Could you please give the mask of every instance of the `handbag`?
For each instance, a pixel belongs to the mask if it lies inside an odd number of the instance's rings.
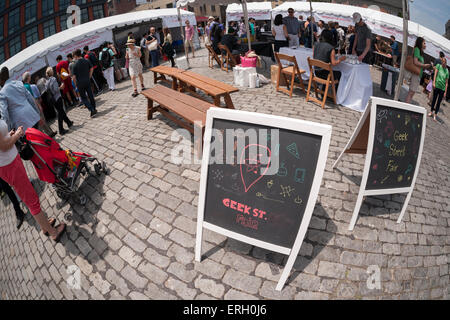
[[[246,53],[244,57],[241,57],[241,66],[244,67],[256,67],[258,58],[255,56],[250,55],[251,51],[250,51]]]
[[[414,60],[413,56],[408,56],[405,62],[405,69],[411,73],[416,75],[420,75],[421,68],[414,64]]]
[[[158,45],[157,41],[154,41],[148,45],[148,50],[151,51],[157,50],[158,46]]]

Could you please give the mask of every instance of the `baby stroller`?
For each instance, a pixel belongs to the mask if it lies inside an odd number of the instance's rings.
[[[85,153],[73,152],[69,150],[63,150],[58,143],[47,135],[38,130],[33,128],[28,128],[25,135],[20,141],[19,153],[23,160],[31,160],[36,170],[40,180],[52,184],[56,191],[57,196],[62,199],[67,199],[74,195],[78,195],[78,191],[80,179],[80,174],[84,176],[88,175],[92,175],[90,165],[93,164],[94,171],[98,175],[109,173],[104,162],[100,162],[97,158]],[[87,198],[83,193],[79,198],[81,205],[85,205]]]

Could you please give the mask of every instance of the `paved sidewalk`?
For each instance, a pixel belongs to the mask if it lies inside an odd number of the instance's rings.
[[[111,170],[110,176],[90,177],[81,188],[89,199],[85,208],[73,202],[61,202],[51,187],[39,181],[30,163],[26,165],[47,214],[68,223],[68,232],[57,245],[41,234],[30,214],[19,232],[15,228],[15,214],[6,196],[0,203],[0,299],[341,299],[449,299],[450,217],[450,111],[448,102],[443,106],[439,123],[428,119],[423,157],[415,189],[402,224],[395,223],[405,196],[389,196],[369,197],[364,201],[359,219],[353,232],[347,231],[359,188],[364,162],[362,155],[346,155],[336,171],[331,166],[349,139],[361,114],[347,108],[327,103],[325,110],[313,103],[306,103],[304,94],[297,90],[291,100],[287,94],[276,93],[271,84],[255,89],[242,89],[231,96],[236,109],[293,117],[333,125],[333,131],[327,165],[317,203],[306,238],[287,284],[281,292],[274,290],[286,260],[286,256],[251,246],[205,230],[203,247],[206,258],[200,263],[194,261],[194,253],[200,165],[175,165],[170,161],[172,148],[178,144],[170,138],[177,125],[158,114],[153,120],[146,121],[146,100],[142,95],[132,99],[131,81],[117,83],[118,90],[97,97],[99,114],[91,120],[86,109],[77,108],[70,110],[69,117],[76,123],[68,134],[58,140],[65,148],[90,153],[105,161]],[[233,73],[207,68],[206,51],[201,49],[193,63],[193,71],[232,84]],[[369,264],[381,267],[381,289],[370,290],[367,286]],[[67,285],[69,265],[81,269],[81,289],[69,289]],[[372,68],[375,92],[379,92],[381,72]],[[147,87],[153,86],[152,72],[144,75]],[[426,106],[424,94],[420,93],[415,97],[422,106]]]

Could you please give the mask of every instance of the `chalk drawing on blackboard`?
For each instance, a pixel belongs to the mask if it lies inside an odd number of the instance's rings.
[[[409,125],[408,124],[411,120],[411,119],[410,115],[406,114],[405,117],[405,126]]]
[[[279,155],[280,144],[278,143],[275,148],[274,155],[277,156]]]
[[[383,119],[387,119],[387,113],[388,113],[387,109],[383,109],[385,110],[380,110],[378,114],[377,115],[377,121],[379,121],[381,123]]]
[[[398,182],[401,182],[403,179],[403,175],[399,175],[397,179]]]
[[[383,184],[389,177],[389,175],[384,178],[382,180],[380,183]]]
[[[406,175],[412,171],[413,167],[410,163],[404,173]]]
[[[303,201],[302,200],[300,197],[301,196],[297,196],[294,200],[294,202],[298,204],[302,204]]]
[[[295,188],[293,188],[290,186],[286,186],[280,185],[282,192],[279,194],[282,195],[284,198],[289,197],[290,197],[292,192],[295,191]]]
[[[285,166],[284,162],[282,162],[279,168],[279,170],[277,174],[279,176],[287,176],[288,172]]]
[[[214,184],[215,187],[224,191],[232,193],[236,195],[241,195],[241,193],[239,192],[235,192],[240,190],[236,190],[236,191],[228,189],[219,184]]]
[[[214,181],[221,181],[223,179],[224,175],[223,176],[223,171],[219,169],[215,169],[217,170],[212,170],[212,177]]]
[[[394,130],[394,126],[392,122],[393,121],[388,121],[386,126],[384,130],[387,135],[387,137],[391,137],[392,133],[393,135]]]
[[[270,164],[271,154],[271,150],[267,147],[262,145],[254,144],[248,144],[243,150],[241,154],[240,163],[240,167],[241,179],[244,186],[245,192],[248,192],[250,188],[260,180],[267,172],[269,168]],[[256,159],[252,157],[256,155],[248,155],[253,158],[246,158],[246,150],[253,146],[261,148],[265,148],[268,153],[268,162],[262,173],[260,169],[262,166],[260,159],[262,156],[262,154],[257,154]],[[245,174],[243,170],[245,166]]]
[[[378,164],[374,164],[372,168],[374,169],[372,170],[377,170],[378,168]]]
[[[377,141],[381,144],[383,141],[383,133],[381,132],[377,132],[376,137]]]
[[[391,147],[390,146],[390,140],[386,140],[384,146],[387,148]]]
[[[306,170],[303,168],[297,168],[295,172],[294,178],[295,182],[299,183],[303,183],[304,182]]]
[[[285,203],[284,201],[276,199],[269,198],[260,192],[257,192],[256,195],[258,197],[260,197],[266,200],[273,201],[281,203]]]
[[[269,188],[270,189],[273,185],[273,180],[269,180],[267,183],[267,188]]]
[[[291,144],[286,147],[287,151],[291,154],[296,158],[300,160],[300,157],[299,152],[297,146],[297,145],[295,142]]]
[[[240,214],[239,213],[236,217],[236,222],[246,227],[251,228],[257,230],[258,228],[258,221],[253,219],[249,217],[245,217],[244,215]],[[267,221],[267,218],[266,219]]]
[[[240,190],[240,185],[239,184],[235,182],[234,184],[233,182],[232,189],[235,191],[240,191],[241,189]]]
[[[238,176],[238,173],[235,173],[231,175],[232,180],[237,180]]]

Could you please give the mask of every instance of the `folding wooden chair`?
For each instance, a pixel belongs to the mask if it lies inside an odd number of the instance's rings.
[[[227,46],[222,44],[218,44],[218,47],[221,52],[222,53],[220,58],[221,64],[221,69],[228,72],[230,66],[230,70],[237,65],[237,63],[234,57],[231,52]]]
[[[211,45],[205,45],[208,51],[208,55],[209,67],[212,68],[213,68],[214,63],[214,59],[221,68],[221,61],[218,55],[214,50]]]
[[[339,83],[339,81],[334,79],[333,71],[331,63],[325,63],[325,62],[307,57],[310,72],[310,76],[308,86],[306,101],[311,100],[320,104],[323,110],[327,97],[333,98],[334,104],[337,104],[336,99],[336,92],[335,85]],[[318,67],[329,72],[327,79],[320,78],[315,75],[313,67]],[[312,82],[314,84],[315,98],[310,95],[311,86]],[[317,83],[325,85],[325,90],[317,89]],[[323,94],[323,100],[321,101],[317,99],[319,93]],[[331,86],[332,90],[333,91],[329,92],[329,87]]]
[[[305,90],[301,75],[306,71],[299,68],[295,57],[275,52],[274,51],[276,60],[277,60],[278,68],[277,82],[276,91],[281,91],[287,93],[292,97],[292,94],[294,86],[300,87],[305,93]],[[280,79],[282,75],[287,85],[287,89],[283,88],[280,88]],[[288,61],[294,65],[282,66],[281,60]],[[297,76],[300,82],[296,82],[295,78]],[[288,75],[290,78],[289,80]]]

